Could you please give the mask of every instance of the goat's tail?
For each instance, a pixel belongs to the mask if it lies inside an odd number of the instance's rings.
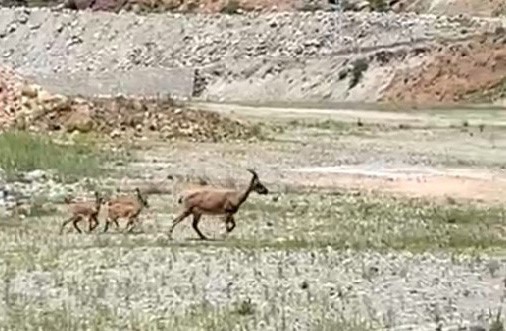
[[[181,195],[180,195],[177,201],[178,204],[181,204],[183,200],[183,196]]]

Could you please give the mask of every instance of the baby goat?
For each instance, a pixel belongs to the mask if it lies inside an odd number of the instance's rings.
[[[236,227],[234,216],[240,207],[246,200],[251,192],[254,191],[262,195],[268,194],[268,189],[261,183],[257,174],[253,169],[245,169],[253,175],[248,187],[243,192],[234,190],[222,188],[215,188],[207,186],[190,189],[182,193],[178,201],[179,204],[183,204],[183,210],[180,215],[175,218],[169,233],[169,237],[172,238],[172,234],[175,226],[188,216],[193,215],[192,226],[202,240],[208,239],[201,233],[198,226],[201,216],[205,214],[210,215],[225,215],[226,234],[230,233]]]
[[[131,226],[128,232],[132,231],[134,227],[134,222],[138,220],[138,216],[144,207],[149,208],[147,198],[142,195],[139,188],[135,188],[136,197],[120,197],[113,199],[109,200],[108,205],[108,214],[103,232],[107,231],[111,222],[115,222],[116,228],[119,228],[118,219],[123,218],[129,219],[124,229],[126,229]]]
[[[62,225],[60,231],[61,235],[65,226],[71,222],[72,222],[75,229],[80,233],[83,233],[77,225],[78,223],[86,218],[89,224],[89,232],[93,231],[99,223],[97,218],[104,198],[100,196],[98,192],[95,191],[95,202],[79,202],[71,203],[67,199],[66,201],[70,206],[71,217],[65,221]],[[92,222],[95,224],[92,226]]]

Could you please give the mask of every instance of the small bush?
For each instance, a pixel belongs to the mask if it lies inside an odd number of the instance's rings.
[[[369,2],[370,6],[373,11],[384,12],[388,10],[388,5],[386,2],[386,0],[369,0]]]
[[[98,155],[94,154],[91,148],[85,145],[58,145],[45,136],[32,134],[24,132],[8,132],[0,134],[0,166],[10,178],[20,172],[31,171],[36,169],[49,170],[53,170],[64,179],[76,178],[76,177],[97,175],[100,171],[99,167],[100,161]]]
[[[352,64],[352,68],[351,70],[352,76],[350,81],[349,86],[350,89],[356,86],[360,81],[363,75],[363,72],[367,71],[368,67],[368,63],[367,60],[362,58],[357,60]]]
[[[250,298],[245,299],[247,300],[242,300],[237,306],[235,311],[237,314],[245,316],[246,315],[253,315],[255,312],[255,308]]]
[[[227,14],[237,14],[240,8],[240,5],[238,1],[236,0],[228,0],[222,9],[221,12]]]

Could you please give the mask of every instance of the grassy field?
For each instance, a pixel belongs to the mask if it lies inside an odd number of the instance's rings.
[[[440,205],[426,201],[397,199],[391,197],[356,194],[328,195],[300,193],[283,194],[276,203],[255,196],[239,214],[237,230],[226,240],[220,238],[224,231],[222,222],[212,218],[203,222],[202,231],[216,239],[199,242],[188,221],[175,230],[175,240],[169,240],[166,234],[175,210],[171,210],[170,196],[151,196],[151,207],[142,225],[134,235],[116,232],[101,234],[101,226],[95,233],[79,235],[74,232],[59,236],[58,229],[65,215],[54,215],[1,224],[2,274],[5,316],[0,324],[8,329],[14,325],[25,325],[28,330],[63,327],[67,329],[114,329],[118,328],[162,330],[168,327],[179,330],[290,329],[299,323],[313,330],[371,330],[384,325],[388,314],[395,314],[387,309],[379,320],[372,319],[376,314],[361,306],[359,293],[386,273],[407,281],[417,264],[411,254],[447,251],[445,259],[458,263],[463,256],[474,256],[475,263],[490,250],[504,248],[505,242],[502,233],[504,209],[500,208],[474,207],[456,204]],[[490,262],[483,262],[491,276],[501,268]],[[390,318],[400,322],[409,320],[401,314]]]
[[[324,190],[297,184],[298,177],[288,178],[279,166],[326,165],[337,159],[349,164],[364,163],[368,155],[380,160],[406,162],[405,151],[410,150],[428,163],[449,166],[465,163],[480,167],[497,167],[493,154],[504,142],[502,129],[497,127],[495,145],[489,144],[489,136],[476,135],[466,141],[461,140],[478,127],[413,128],[332,121],[307,122],[299,119],[286,124],[266,140],[218,144],[146,141],[131,150],[131,157],[115,167],[116,155],[104,155],[95,144],[79,140],[72,146],[57,144],[46,137],[34,137],[16,133],[0,136],[0,164],[13,180],[19,172],[37,169],[51,169],[64,178],[92,177],[100,191],[109,192],[120,186],[131,187],[179,173],[224,182],[240,188],[249,181],[243,168],[251,165],[262,170],[260,176],[272,192],[266,196],[252,194],[236,216],[237,228],[224,239],[225,226],[219,217],[204,217],[200,229],[213,240],[199,241],[188,220],[176,227],[173,241],[166,236],[173,218],[179,212],[172,189],[149,195],[150,207],[141,214],[142,222],[131,235],[113,228],[107,233],[102,233],[104,222],[92,233],[77,234],[70,226],[61,236],[58,229],[68,214],[62,204],[47,212],[0,221],[0,297],[0,330],[118,330],[336,330],[353,331],[391,329],[435,330],[437,326],[454,327],[464,320],[475,322],[480,311],[495,311],[503,305],[501,285],[506,273],[502,265],[506,242],[504,232],[504,206],[483,201],[414,197],[339,187]],[[486,323],[498,323],[493,314],[484,318]],[[238,177],[224,170],[226,166],[237,169]],[[227,172],[229,179],[219,176]]]

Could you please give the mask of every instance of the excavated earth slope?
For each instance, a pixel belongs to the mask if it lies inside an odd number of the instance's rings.
[[[341,15],[327,12],[295,12],[237,15],[206,15],[150,14],[142,17],[131,13],[115,14],[107,12],[59,11],[20,8],[0,10],[0,62],[13,67],[28,78],[32,78],[49,90],[67,94],[91,95],[124,93],[129,94],[156,95],[170,93],[177,96],[224,101],[376,101],[382,99],[384,90],[396,76],[397,71],[425,64],[426,57],[444,41],[450,44],[456,41],[468,40],[477,35],[496,32],[506,24],[500,19],[435,17],[409,14],[347,12]]]
[[[389,87],[385,91],[383,100],[387,101],[417,104],[440,103],[448,104],[467,101],[486,102],[499,102],[506,97],[506,35],[499,33],[495,37],[483,38],[469,42],[442,47],[432,56],[427,58],[424,65],[414,69],[399,71]]]

